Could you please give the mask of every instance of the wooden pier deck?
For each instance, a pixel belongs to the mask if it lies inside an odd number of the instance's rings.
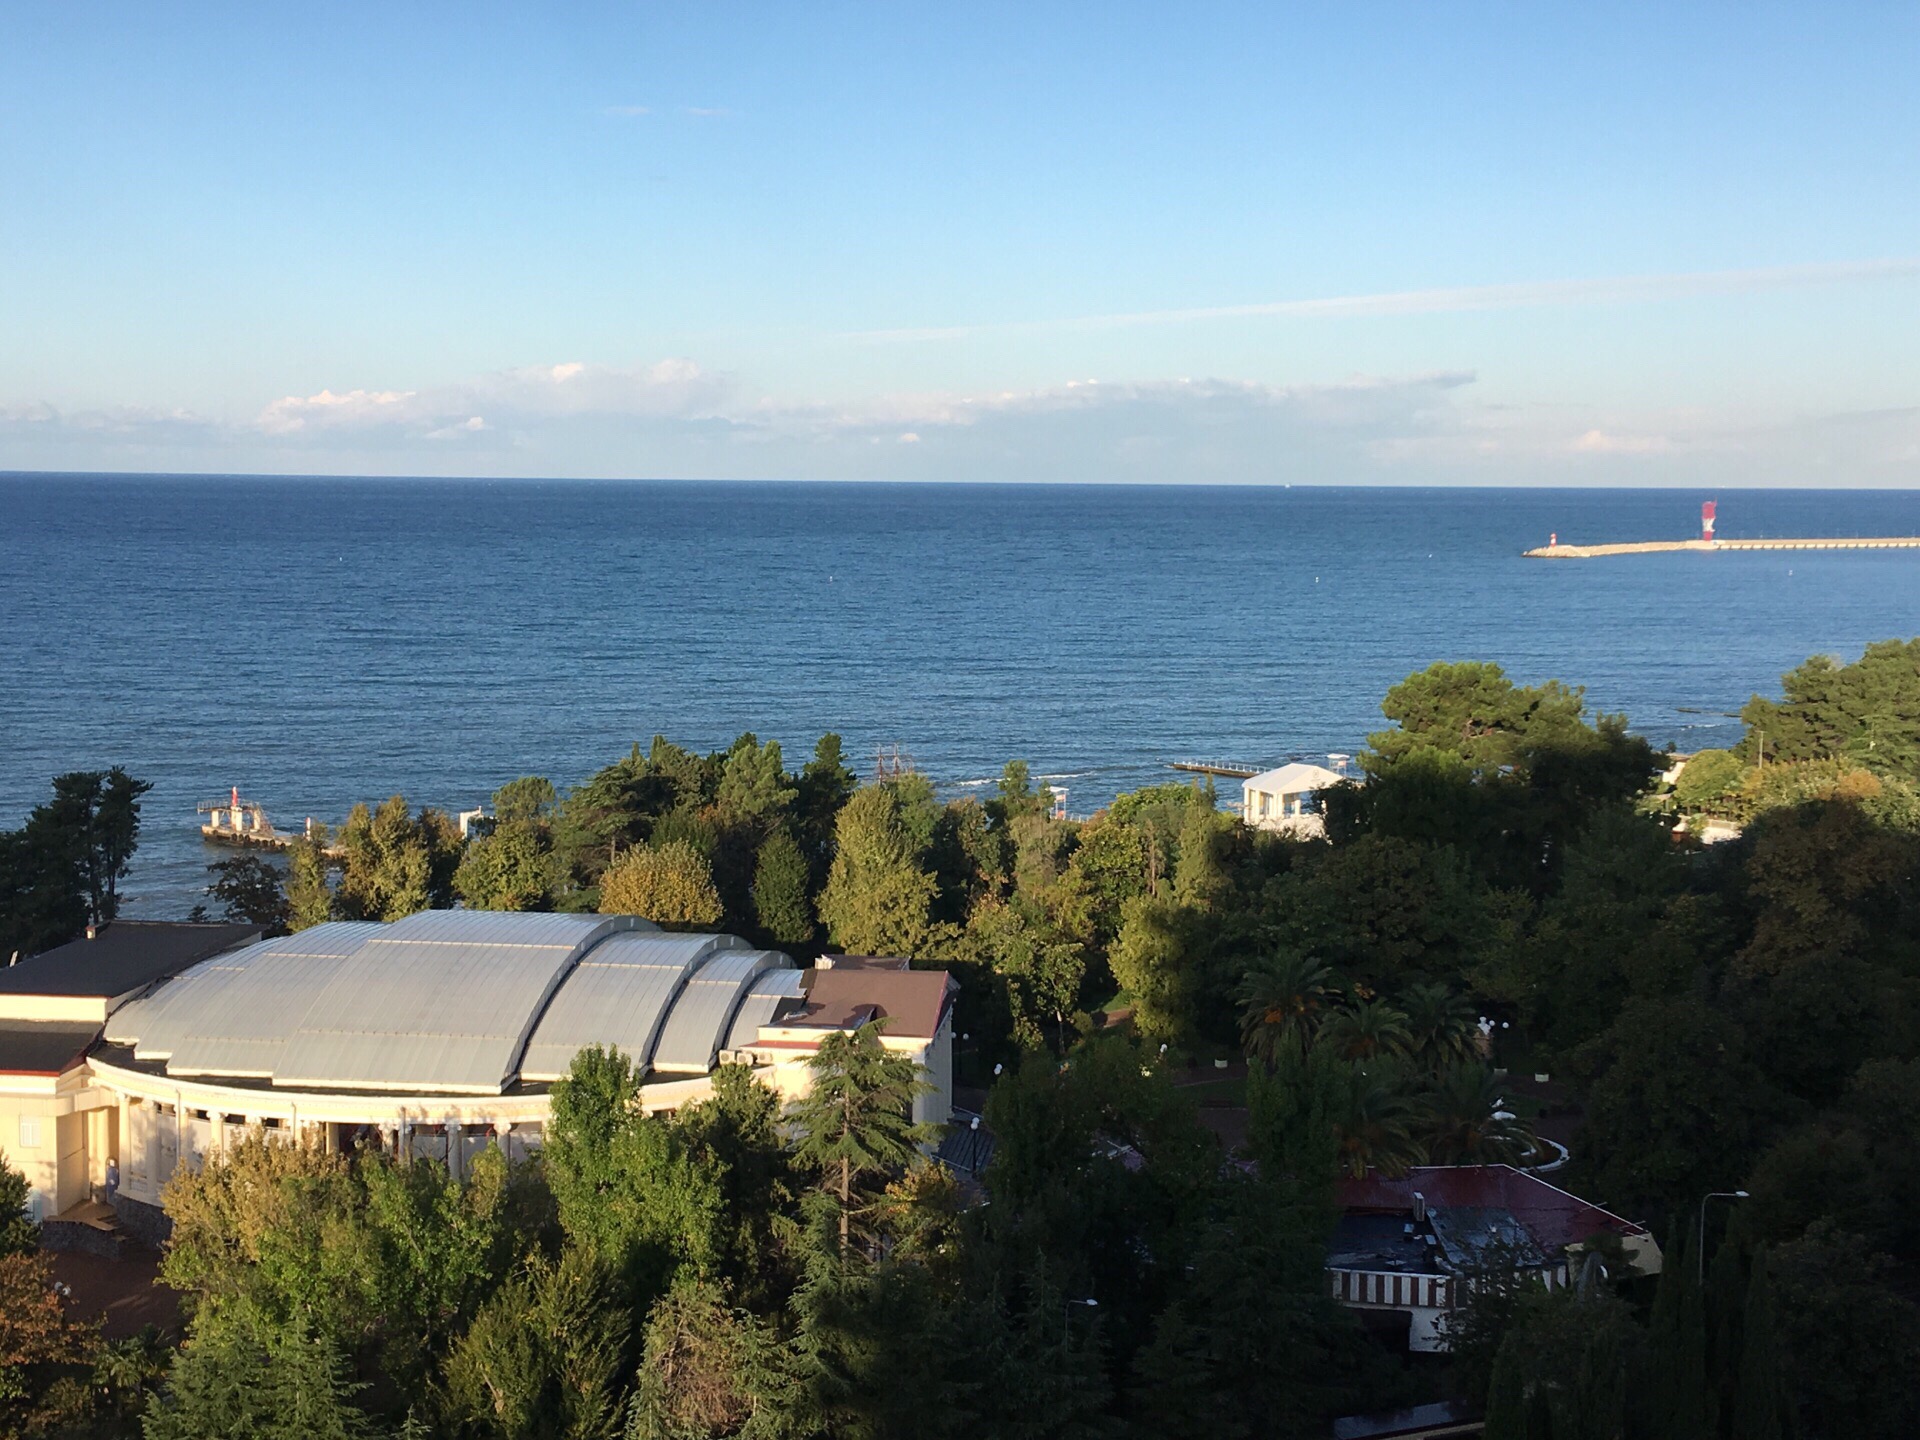
[[[1169,768],[1179,771],[1233,779],[1247,779],[1260,774],[1265,767],[1253,766],[1238,762],[1199,760],[1182,760],[1169,763]]]
[[[1744,551],[1812,551],[1858,549],[1920,549],[1920,537],[1851,538],[1839,537],[1816,538],[1768,538],[1638,542],[1590,545],[1557,544],[1524,551],[1524,558],[1579,559],[1632,554],[1690,551],[1699,552]]]

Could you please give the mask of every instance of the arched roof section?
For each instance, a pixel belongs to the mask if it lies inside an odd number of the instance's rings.
[[[344,958],[317,994],[279,1056],[274,1083],[446,1093],[496,1093],[512,1081],[534,1024],[571,967],[597,943],[616,933],[654,927],[634,917],[449,911],[424,911],[395,922]]]
[[[271,1077],[281,1047],[305,1015],[312,993],[330,979],[339,963],[386,927],[378,922],[330,922],[209,959],[115,1011],[103,1029],[108,1042],[134,1045],[136,1058],[168,1060],[170,1073],[260,1077]]]
[[[571,971],[547,1005],[527,1045],[519,1070],[522,1081],[549,1082],[564,1077],[578,1051],[594,1044],[616,1048],[647,1070],[662,1027],[690,974],[713,954],[742,947],[745,943],[730,935],[634,934],[611,937],[594,948]]]
[[[665,1073],[706,1074],[714,1068],[718,1050],[725,1045],[733,1021],[747,995],[752,981],[767,970],[792,967],[790,958],[778,952],[738,950],[723,952],[708,960],[689,978],[669,1014],[650,1058],[651,1069]]]

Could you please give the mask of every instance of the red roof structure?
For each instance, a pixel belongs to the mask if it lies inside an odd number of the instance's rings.
[[[905,961],[851,957],[831,957],[809,973],[806,1007],[778,1023],[798,1027],[847,1028],[880,1019],[883,1033],[891,1037],[929,1039],[937,1034],[956,987],[945,971],[915,971],[905,968]]]
[[[1338,1203],[1346,1213],[1406,1213],[1416,1210],[1416,1194],[1428,1209],[1501,1210],[1510,1212],[1544,1248],[1556,1251],[1581,1242],[1598,1233],[1609,1232],[1625,1238],[1646,1236],[1646,1228],[1567,1192],[1542,1179],[1508,1165],[1414,1167],[1403,1177],[1394,1180],[1370,1173],[1364,1180],[1342,1179],[1337,1192]]]

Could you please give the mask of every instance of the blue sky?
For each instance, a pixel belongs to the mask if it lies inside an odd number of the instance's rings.
[[[1884,5],[617,5],[76,6],[15,1],[0,23],[0,468],[396,473],[1416,483],[1920,485],[1920,7]]]

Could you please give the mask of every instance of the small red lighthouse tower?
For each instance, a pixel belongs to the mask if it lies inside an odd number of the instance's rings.
[[[1703,503],[1701,515],[1702,527],[1701,540],[1706,543],[1712,544],[1715,539],[1716,501],[1710,500]]]

